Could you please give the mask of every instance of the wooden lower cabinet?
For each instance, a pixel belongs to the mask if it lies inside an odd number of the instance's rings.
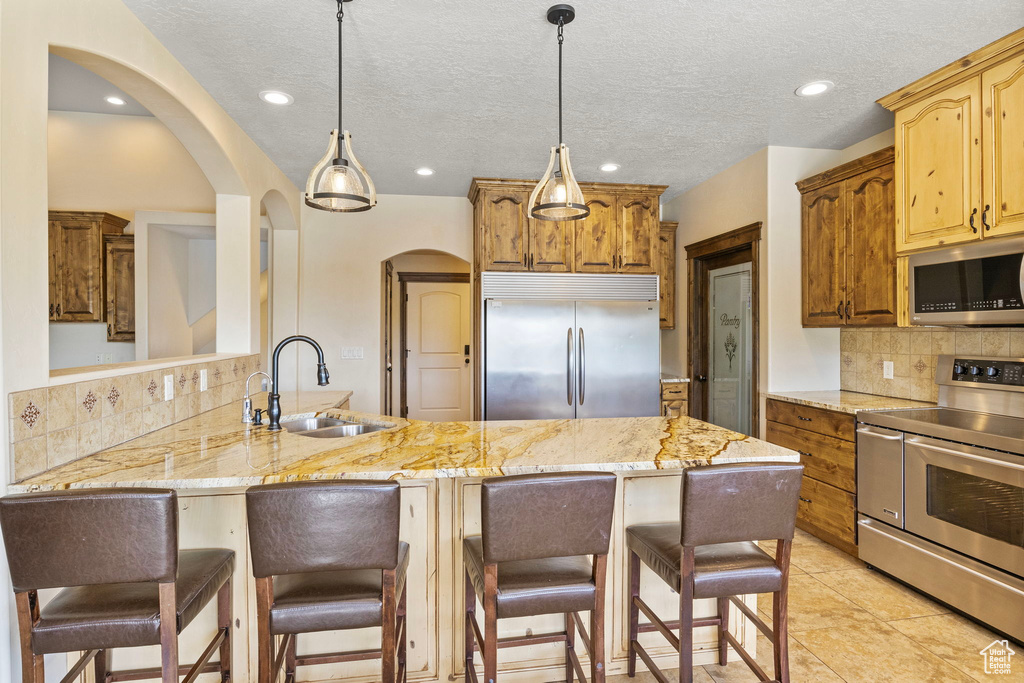
[[[853,555],[857,555],[856,506],[856,421],[853,415],[776,400],[768,399],[766,414],[767,420],[766,441],[798,451],[805,469],[797,516],[797,527]]]
[[[663,382],[661,393],[662,404],[661,415],[667,417],[679,417],[688,415],[688,383],[684,382]]]

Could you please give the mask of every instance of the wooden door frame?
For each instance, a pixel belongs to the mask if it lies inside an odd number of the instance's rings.
[[[751,267],[752,362],[751,383],[751,435],[757,437],[760,431],[759,360],[760,284],[759,251],[763,223],[759,221],[714,237],[686,245],[688,290],[687,368],[690,381],[688,408],[690,416],[703,420],[708,416],[708,396],[707,383],[698,380],[698,376],[707,376],[708,358],[707,350],[708,314],[707,302],[709,269],[708,264],[712,259],[749,250]]]
[[[393,363],[394,347],[393,328],[394,324],[393,313],[394,293],[393,289],[394,267],[392,261],[389,259],[384,262],[383,271],[382,297],[383,301],[382,322],[382,341],[381,350],[382,366],[381,370],[383,387],[381,392],[382,400],[382,414],[392,416],[393,402]],[[391,371],[389,372],[389,362],[391,362]]]
[[[408,413],[407,398],[407,359],[408,355],[407,340],[407,307],[408,301],[407,286],[408,282],[459,283],[470,284],[470,273],[402,272],[398,272],[400,292],[400,345],[399,349],[400,365],[400,417],[406,418]],[[472,328],[473,309],[471,305],[470,315]],[[473,396],[470,396],[470,408],[472,413]]]

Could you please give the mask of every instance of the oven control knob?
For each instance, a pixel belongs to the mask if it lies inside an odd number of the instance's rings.
[[[986,369],[986,375],[991,378],[996,378],[1001,374],[1000,369],[994,366],[991,366]]]
[[[967,370],[966,366],[958,363],[953,366],[953,373],[958,376],[966,374]]]
[[[970,366],[970,374],[973,376],[979,376],[983,374],[983,369],[979,366]]]

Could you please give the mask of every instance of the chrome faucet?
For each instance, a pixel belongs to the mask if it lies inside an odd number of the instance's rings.
[[[258,375],[263,375],[270,381],[270,385],[267,389],[272,391],[274,386],[273,378],[267,373],[262,371],[258,371],[251,374],[246,381],[246,387],[243,402],[243,411],[242,424],[254,424],[252,406],[252,402],[250,397],[249,384],[252,378]]]
[[[306,335],[293,335],[282,340],[274,350],[272,360],[272,375],[271,380],[272,384],[267,413],[269,420],[268,431],[278,431],[282,429],[280,425],[281,410],[280,403],[280,396],[278,392],[279,382],[279,355],[283,347],[294,341],[304,341],[313,346],[318,355],[317,368],[318,386],[325,386],[329,384],[329,374],[326,367],[323,350],[316,341]]]

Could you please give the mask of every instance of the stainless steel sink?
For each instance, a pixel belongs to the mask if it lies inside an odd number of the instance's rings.
[[[326,427],[331,427],[348,424],[353,424],[337,418],[321,417],[311,417],[291,420],[282,423],[281,426],[286,430],[290,432],[305,432]]]
[[[339,438],[380,431],[390,428],[391,425],[380,425],[349,421],[336,418],[322,417],[311,417],[285,421],[280,424],[284,429],[298,435],[316,438]]]

